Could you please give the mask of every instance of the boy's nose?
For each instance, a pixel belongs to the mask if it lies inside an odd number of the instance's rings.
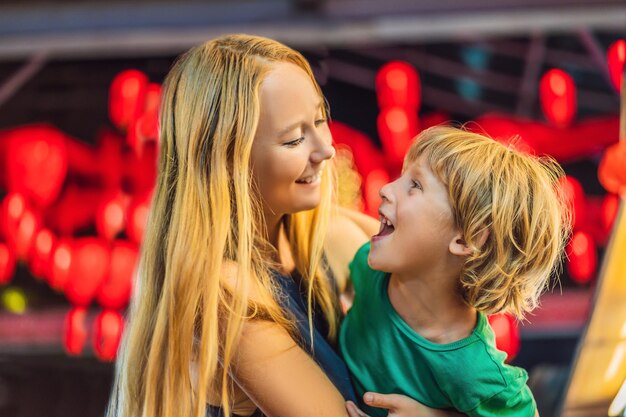
[[[382,187],[381,188],[379,192],[380,198],[384,201],[391,202],[391,194],[392,196],[391,189],[391,184],[393,183],[388,183]]]

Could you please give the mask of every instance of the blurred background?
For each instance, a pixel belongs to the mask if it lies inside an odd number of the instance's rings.
[[[331,107],[331,128],[339,152],[340,202],[373,214],[378,204],[378,188],[397,174],[410,139],[424,128],[450,120],[470,127],[529,152],[551,155],[561,163],[569,176],[564,180],[576,225],[562,273],[555,277],[538,310],[521,324],[504,315],[490,317],[501,349],[507,351],[510,363],[527,368],[542,417],[624,415],[623,403],[615,398],[626,377],[626,233],[619,195],[626,191],[626,151],[620,139],[620,94],[626,57],[626,3],[622,0],[415,0],[111,1],[3,0],[0,4],[0,416],[101,416],[108,398],[116,349],[123,330],[125,313],[154,180],[160,86],[176,57],[193,45],[224,33],[243,32],[275,38],[302,52],[309,59]]]

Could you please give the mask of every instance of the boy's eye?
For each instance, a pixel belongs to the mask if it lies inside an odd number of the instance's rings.
[[[290,147],[294,147],[300,144],[305,139],[303,135],[302,137],[283,143],[283,146]]]
[[[421,183],[418,182],[420,181],[412,180],[411,179],[412,184],[412,188],[416,188],[420,190],[423,190]]]

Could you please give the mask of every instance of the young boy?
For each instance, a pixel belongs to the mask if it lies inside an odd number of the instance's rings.
[[[355,292],[354,303],[341,326],[340,345],[359,397],[367,391],[404,394],[432,408],[453,409],[470,416],[536,416],[536,405],[526,382],[528,377],[524,370],[504,364],[505,354],[496,349],[494,335],[485,315],[508,311],[520,319],[537,305],[539,297],[560,258],[569,230],[568,216],[559,194],[558,180],[564,173],[553,160],[523,154],[481,135],[450,127],[438,126],[422,132],[408,152],[401,177],[381,189],[380,232],[358,251],[349,268]],[[387,416],[387,410],[361,405],[370,416]]]

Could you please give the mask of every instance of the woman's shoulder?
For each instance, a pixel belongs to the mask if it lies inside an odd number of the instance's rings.
[[[347,284],[349,276],[349,270],[348,266],[355,256],[357,252],[378,230],[379,226],[379,222],[368,215],[346,208],[337,208],[331,217],[325,243],[325,252],[330,266],[338,282],[339,289],[343,291]]]

